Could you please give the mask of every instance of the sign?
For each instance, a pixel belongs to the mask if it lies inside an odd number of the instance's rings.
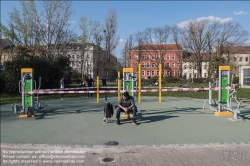
[[[24,101],[25,107],[29,107],[32,106],[32,95],[30,94],[26,94],[24,95],[24,99],[25,103]],[[29,78],[25,79],[25,85],[24,90],[25,92],[29,92],[32,91],[31,83],[31,79],[27,79]]]

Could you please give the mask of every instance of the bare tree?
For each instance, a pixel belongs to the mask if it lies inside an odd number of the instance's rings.
[[[93,63],[93,65],[97,65],[99,63],[100,47],[103,40],[103,38],[101,35],[101,27],[99,22],[97,21],[93,21],[85,17],[81,17],[80,20],[79,28],[81,29],[82,33],[80,37],[79,36],[79,41],[81,45],[81,69],[80,67],[81,72],[81,76],[83,79],[84,74],[88,74],[94,70],[90,64],[91,59],[93,59],[95,58],[91,56],[94,54],[95,48],[97,48],[98,60],[97,62],[96,58]]]
[[[119,38],[120,37],[116,36],[117,30],[117,14],[115,9],[113,9],[108,11],[108,14],[105,19],[105,26],[103,31],[104,31],[106,46],[106,53],[107,53],[106,57],[105,61],[106,60],[105,68],[106,76],[109,77],[110,73],[111,65],[112,67],[111,60],[111,54],[115,49],[118,44],[119,40]]]
[[[185,50],[190,53],[194,56],[195,62],[194,62],[197,67],[198,71],[198,77],[200,77],[202,72],[202,59],[207,55],[210,63],[214,62],[213,57],[213,48],[217,48],[217,56],[220,56],[227,54],[225,63],[229,64],[228,63],[230,59],[228,51],[230,47],[237,45],[242,44],[247,40],[248,32],[243,30],[240,24],[231,22],[232,21],[226,22],[214,22],[208,19],[204,19],[200,20],[193,20],[188,23],[184,28],[179,30],[181,42],[180,42]],[[209,78],[215,70],[216,72],[218,69],[210,65],[209,64],[208,73]]]
[[[177,27],[176,25],[171,28],[172,39],[174,42],[176,46],[178,54],[177,52],[177,56],[179,57],[178,61],[179,59],[179,64],[181,64],[183,59],[183,56],[181,56],[182,52],[182,48],[180,44],[180,31],[181,31],[179,27],[178,29],[178,25]],[[182,77],[182,65],[180,65],[179,68],[180,73],[180,77]]]
[[[129,67],[130,62],[130,58],[129,53],[130,51],[133,47],[133,35],[129,35],[129,36],[126,40],[126,42],[123,49],[122,50],[122,56],[121,61],[120,59],[122,65],[125,67]]]
[[[165,26],[163,27],[151,28],[147,28],[143,33],[145,34],[144,39],[144,43],[147,45],[144,45],[147,55],[151,55],[154,57],[151,59],[146,56],[145,59],[150,59],[151,62],[154,63],[155,67],[157,67],[158,69],[159,64],[162,64],[163,70],[163,72],[172,70],[171,69],[171,67],[164,64],[165,60],[164,59],[167,52],[173,48],[169,48],[166,44],[169,37],[171,28],[169,26]]]
[[[197,76],[198,78],[201,77],[202,69],[202,61],[204,54],[202,53],[206,52],[207,46],[207,32],[210,31],[210,27],[209,26],[211,22],[207,19],[203,19],[205,20],[201,20],[195,21],[193,20],[189,22],[187,26],[183,29],[181,31],[181,43],[183,47],[186,51],[190,53],[194,56],[195,62],[194,62],[198,72],[197,71]]]
[[[41,49],[45,44],[46,57],[56,56],[55,52],[59,53],[58,52],[64,43],[68,43],[69,40],[74,37],[73,31],[69,29],[69,25],[70,17],[73,12],[71,9],[71,2],[67,0],[47,1],[35,1],[33,0],[29,1],[20,1],[22,7],[22,11],[18,11],[15,7],[10,14],[11,26],[12,24],[15,31],[15,35],[20,39],[19,42],[26,46],[40,46]]]

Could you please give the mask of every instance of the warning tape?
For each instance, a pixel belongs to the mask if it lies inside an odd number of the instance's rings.
[[[97,87],[75,87],[73,88],[62,88],[48,89],[39,89],[39,91],[52,91],[50,90],[54,91],[61,90],[59,91],[64,90],[70,90],[85,89],[97,89]],[[117,88],[115,89],[119,88],[114,86],[113,88],[112,86],[108,87],[104,86],[100,86],[99,89],[114,89]]]
[[[88,91],[90,90],[84,91],[57,91],[59,90],[55,91],[51,90],[47,91],[43,90],[36,90],[32,92],[21,92],[24,94],[75,94],[98,93],[115,93],[132,92],[167,92],[181,92],[186,91],[184,92],[193,91],[204,91],[213,90],[217,90],[221,89],[222,90],[229,89],[233,89],[236,87],[224,87],[220,88],[216,87],[217,88],[176,88],[160,89],[156,89],[138,90],[100,90]]]

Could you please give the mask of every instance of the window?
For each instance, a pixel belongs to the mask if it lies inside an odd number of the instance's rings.
[[[178,54],[177,59],[180,59],[180,56]]]
[[[204,69],[207,69],[207,65],[206,66],[205,64]]]
[[[172,63],[172,67],[175,67],[175,63]]]
[[[135,73],[136,77],[138,74],[138,72],[136,70]]]
[[[189,73],[189,78],[192,78],[192,73]]]
[[[172,71],[172,76],[175,76],[175,71]]]
[[[243,69],[243,85],[247,85],[250,86],[250,69]]]
[[[187,76],[187,73],[184,73],[184,77],[186,80]]]
[[[172,55],[172,59],[175,59],[175,55]]]
[[[248,57],[245,57],[245,61],[247,62],[248,61]]]
[[[155,71],[152,71],[152,75],[153,77],[155,73],[153,72]]]
[[[144,67],[144,63],[142,63],[142,67]]]
[[[178,71],[177,74],[177,76],[180,76],[180,71]]]
[[[170,74],[170,71],[167,71],[167,76],[171,75]]]
[[[167,55],[167,59],[170,59],[170,57],[171,56]]]
[[[198,77],[197,76],[196,72],[195,74],[194,72],[194,78]]]
[[[178,69],[180,67],[180,63],[178,61],[177,65]]]
[[[150,64],[148,62],[147,65],[148,69],[150,66]]]
[[[150,71],[147,71],[147,76],[151,75],[150,74]]]
[[[152,63],[152,67],[155,67],[155,65],[156,64]]]
[[[239,61],[242,62],[242,57],[241,58],[240,56]]]
[[[135,59],[138,60],[138,55],[135,55]]]
[[[138,65],[139,64],[135,63],[134,67],[137,67]]]
[[[164,76],[164,71],[162,71],[162,75]]]
[[[170,67],[170,63],[166,63],[166,67]]]
[[[204,78],[207,78],[207,73],[204,73]]]
[[[155,59],[155,57],[156,56],[152,55],[152,59]]]
[[[142,59],[145,59],[145,57],[146,56],[142,55]]]
[[[161,59],[164,59],[164,55],[160,56],[163,58]]]
[[[194,66],[194,69],[197,69],[197,66]]]
[[[145,71],[143,69],[142,73],[143,77],[145,75]]]
[[[190,64],[189,69],[192,69],[192,66]]]
[[[238,58],[234,57],[234,61],[238,60],[236,59]]]
[[[184,65],[184,69],[188,68],[187,67],[187,65]]]
[[[159,71],[157,71],[157,77],[159,75]]]
[[[150,58],[147,54],[147,59],[149,59]]]

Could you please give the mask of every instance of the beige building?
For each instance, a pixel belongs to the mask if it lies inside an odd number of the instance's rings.
[[[250,65],[246,66],[239,66],[239,83],[242,88],[250,88]]]
[[[229,64],[231,68],[231,74],[233,74],[235,76],[240,76],[240,66],[250,66],[250,46],[235,46],[227,48],[226,48],[222,51],[224,51],[222,55],[227,59],[229,59]]]

